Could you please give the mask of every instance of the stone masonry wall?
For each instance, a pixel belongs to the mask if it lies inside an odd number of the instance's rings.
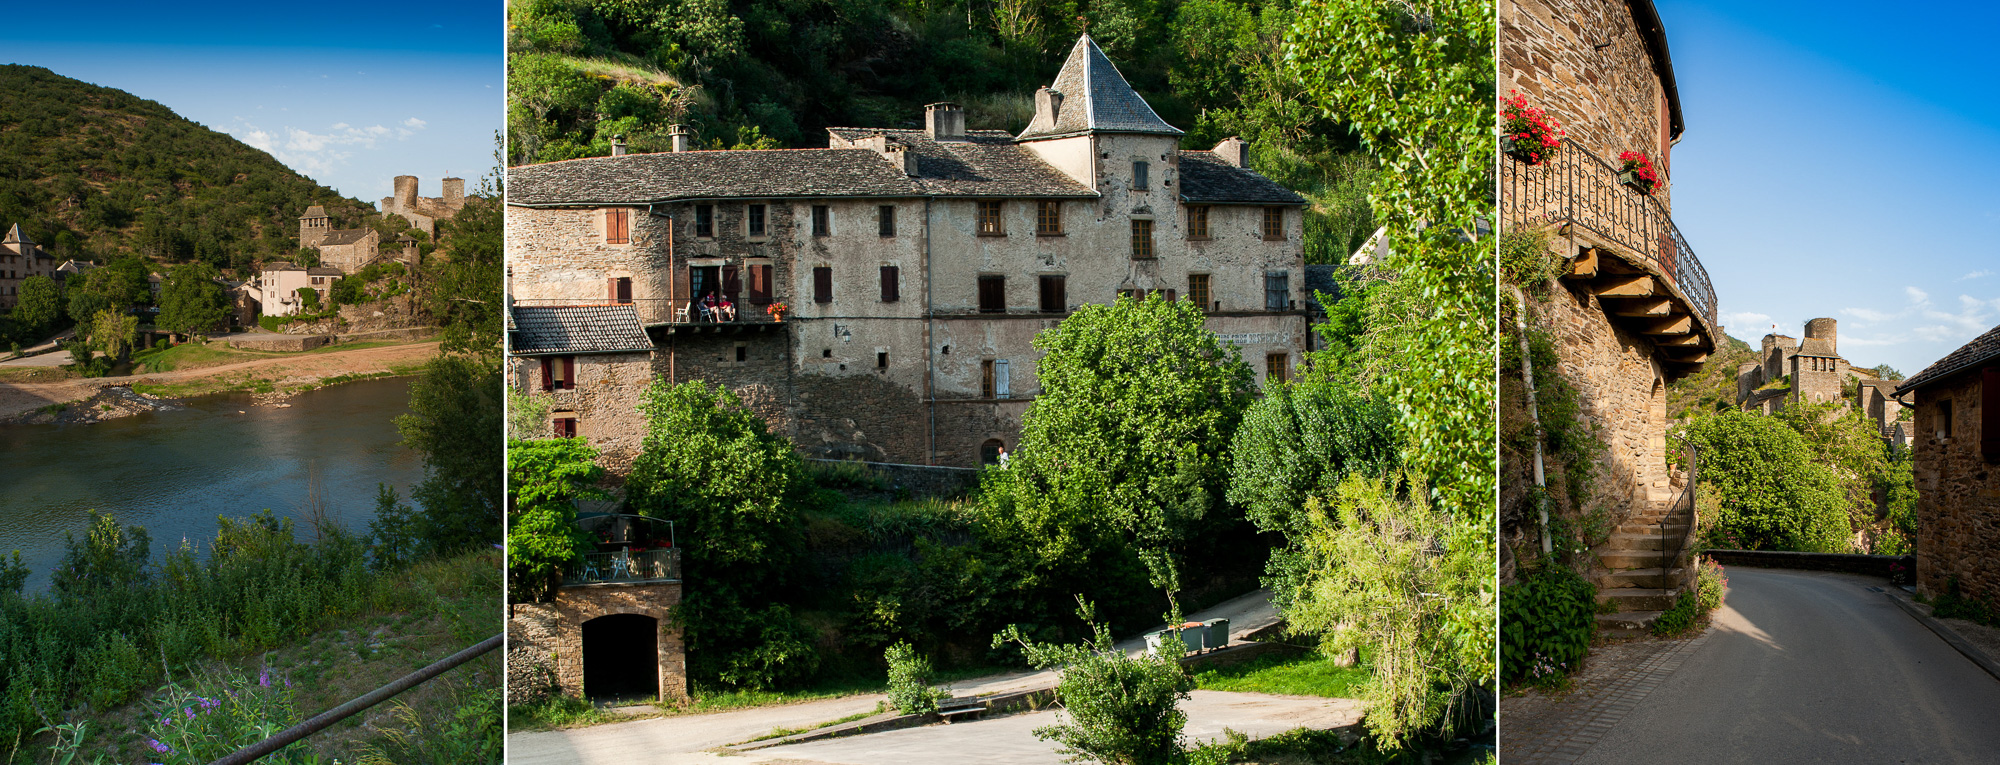
[[[1944,593],[1954,577],[1965,595],[2000,605],[2000,470],[1981,456],[1981,378],[1977,369],[1923,388],[1916,392],[1914,474],[1918,494],[1917,581],[1920,592],[1933,597]],[[1951,437],[1940,439],[1940,402],[1951,401],[1952,418]]]
[[[1644,41],[1634,24],[1628,3],[1623,0],[1507,0],[1499,4],[1499,95],[1515,89],[1527,95],[1531,105],[1544,109],[1567,130],[1567,137],[1616,167],[1619,153],[1629,150],[1645,151],[1663,172],[1668,171],[1668,149],[1661,126],[1666,117],[1663,90]],[[1670,202],[1668,190],[1660,189],[1653,194],[1664,206]]]
[[[651,354],[642,353],[576,355],[574,363],[576,377],[574,389],[543,392],[540,357],[509,357],[509,377],[517,389],[545,399],[552,417],[559,413],[574,413],[578,421],[578,435],[599,451],[598,462],[615,475],[624,475],[638,455],[646,432],[646,423],[638,410],[651,379]],[[545,426],[536,436],[549,433]]]
[[[681,602],[682,586],[677,582],[635,584],[610,584],[564,587],[559,590],[554,603],[521,603],[511,605],[508,633],[509,701],[526,700],[536,691],[544,673],[553,674],[558,692],[579,697],[584,693],[582,625],[592,619],[613,614],[640,614],[658,619],[659,633],[657,639],[660,700],[667,701],[688,699],[685,648],[679,627],[675,625],[670,612]]]

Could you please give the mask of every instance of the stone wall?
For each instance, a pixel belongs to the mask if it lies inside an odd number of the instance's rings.
[[[335,338],[331,335],[260,334],[236,335],[229,336],[226,341],[229,346],[254,350],[280,352],[299,352],[316,349],[332,343]]]
[[[1525,93],[1531,105],[1544,109],[1566,130],[1568,139],[1616,166],[1618,154],[1626,150],[1646,151],[1664,175],[1669,169],[1669,147],[1663,126],[1668,116],[1663,88],[1643,39],[1624,0],[1506,0],[1499,4],[1499,95],[1505,97],[1510,89]],[[1670,201],[1669,188],[1656,189],[1653,196],[1666,206]]]
[[[1748,566],[1752,567],[1834,571],[1877,576],[1894,580],[1907,580],[1909,572],[1915,564],[1915,556],[1902,556],[1814,553],[1786,551],[1704,550],[1703,555],[1725,566]],[[1901,572],[1896,571],[1893,566],[1901,566]]]
[[[555,689],[561,693],[580,697],[584,692],[582,625],[592,619],[613,614],[640,614],[658,619],[659,631],[657,639],[660,700],[667,701],[688,699],[685,648],[679,627],[674,623],[671,612],[681,602],[682,588],[680,581],[631,584],[603,584],[560,587],[553,603],[512,603],[508,628],[509,702],[529,700],[540,689],[545,673],[554,677]]]
[[[2000,605],[2000,470],[1981,456],[1981,373],[1976,369],[1928,385],[1915,392],[1915,441],[1913,469],[1918,496],[1917,579],[1920,592],[1933,597],[1944,593],[1954,577],[1965,595]],[[1943,402],[1950,402],[1951,418],[1950,437],[1940,438]]]
[[[515,387],[546,402],[551,418],[558,414],[574,414],[578,421],[578,435],[599,451],[598,463],[614,474],[623,475],[640,452],[647,425],[638,410],[652,377],[652,359],[645,353],[577,355],[573,357],[576,379],[574,389],[543,392],[540,357],[509,357],[509,377]],[[541,436],[550,432],[544,423],[544,429],[534,434],[516,434],[522,437]]]

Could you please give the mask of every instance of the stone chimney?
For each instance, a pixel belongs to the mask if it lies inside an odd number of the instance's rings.
[[[685,152],[690,150],[690,134],[683,125],[675,124],[669,126],[669,132],[671,139],[672,152]]]
[[[1036,126],[1042,126],[1051,130],[1059,117],[1064,97],[1062,93],[1046,87],[1038,88],[1035,97],[1035,115],[1032,121]]]
[[[940,102],[926,105],[926,123],[927,133],[933,141],[965,141],[964,112],[958,104],[947,102]]]
[[[908,177],[915,177],[919,175],[917,155],[907,145],[900,143],[887,143],[882,150],[882,154],[891,164],[899,169]]]
[[[611,144],[611,156],[615,157],[622,156],[626,156],[628,153],[623,134],[613,136]]]
[[[1248,155],[1249,145],[1239,137],[1231,136],[1224,139],[1210,151],[1232,166],[1249,169],[1249,160]]]

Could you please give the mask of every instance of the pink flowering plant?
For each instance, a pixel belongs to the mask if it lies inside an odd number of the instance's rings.
[[[1526,97],[1517,91],[1510,91],[1509,97],[1504,99],[1500,116],[1503,138],[1512,141],[1507,150],[1509,155],[1529,165],[1537,165],[1550,158],[1561,146],[1565,131],[1541,109],[1529,106]]]
[[[152,719],[142,745],[150,765],[196,765],[209,762],[264,739],[302,721],[294,706],[294,690],[289,680],[261,669],[256,677],[205,678],[196,682],[191,688],[171,683],[158,697],[146,705]],[[263,758],[260,762],[294,765],[325,765],[333,761],[314,752],[302,741]]]
[[[1622,163],[1620,181],[1642,194],[1651,194],[1660,184],[1660,178],[1656,169],[1646,153],[1634,151],[1624,151],[1619,157]]]

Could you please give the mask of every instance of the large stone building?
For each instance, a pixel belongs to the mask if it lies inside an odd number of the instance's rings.
[[[19,224],[12,224],[0,242],[0,310],[11,310],[17,302],[22,280],[38,275],[57,278],[58,263],[55,257],[44,250],[34,241],[22,233]]]
[[[1666,384],[1699,369],[1720,336],[1714,293],[1702,266],[1673,223],[1669,185],[1671,148],[1683,131],[1682,111],[1662,25],[1651,0],[1507,0],[1500,4],[1499,92],[1517,92],[1556,119],[1568,133],[1562,148],[1537,165],[1510,156],[1501,158],[1501,218],[1506,229],[1545,229],[1552,247],[1566,264],[1555,295],[1530,309],[1531,320],[1555,339],[1559,356],[1557,369],[1578,392],[1582,417],[1607,448],[1596,470],[1595,493],[1576,502],[1577,509],[1602,508],[1615,528],[1587,573],[1622,613],[1598,617],[1606,630],[1633,631],[1649,623],[1687,581],[1686,557],[1674,553],[1692,530],[1683,477],[1668,468]],[[1503,533],[1515,544],[1535,544],[1536,524],[1528,466],[1518,459],[1503,474]],[[1621,182],[1617,157],[1626,150],[1649,154],[1661,177],[1649,193]],[[1524,422],[1524,411],[1508,415]]]
[[[321,265],[347,272],[356,272],[379,254],[380,234],[372,228],[366,227],[354,229],[333,229],[330,218],[321,205],[311,205],[300,217],[299,243],[301,248],[312,248],[318,251]]]
[[[923,129],[829,128],[829,149],[767,151],[687,151],[584,159],[515,168],[510,172],[507,227],[513,326],[552,340],[513,346],[511,384],[555,395],[554,429],[591,439],[616,469],[632,459],[645,426],[632,408],[646,381],[704,379],[729,387],[809,456],[975,467],[1015,444],[1023,413],[1039,391],[1032,339],[1081,305],[1150,294],[1195,301],[1208,311],[1210,329],[1234,344],[1263,378],[1287,376],[1306,345],[1301,197],[1247,168],[1247,146],[1233,137],[1210,150],[1181,150],[1182,131],[1159,119],[1088,36],[1078,41],[1052,86],[1037,91],[1034,121],[1019,135],[965,128],[963,110],[948,102],[928,106]],[[633,348],[637,327],[650,347]]]
[[[2000,327],[1996,327],[1903,382],[1892,394],[1897,397],[1914,396],[1914,439],[1913,464],[1917,501],[1916,578],[1919,592],[1934,597],[1945,593],[1955,584],[1964,595],[2000,609],[2000,468],[2000,384]]]

